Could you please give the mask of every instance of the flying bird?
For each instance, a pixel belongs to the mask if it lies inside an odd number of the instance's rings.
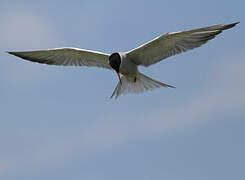
[[[115,97],[116,98],[122,94],[133,93],[139,93],[161,87],[166,87],[175,88],[173,86],[163,83],[146,76],[138,71],[138,67],[139,65],[147,67],[171,56],[199,47],[214,38],[224,30],[234,27],[238,22],[226,25],[216,25],[187,31],[167,33],[160,36],[138,47],[127,52],[117,52],[110,54],[94,51],[76,48],[57,48],[53,49],[32,51],[14,52],[6,52],[8,53],[30,61],[51,65],[76,66],[92,66],[115,70],[119,79],[119,81],[111,97]],[[119,77],[121,73],[123,76]]]

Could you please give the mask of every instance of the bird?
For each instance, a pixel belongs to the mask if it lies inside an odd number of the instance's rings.
[[[45,64],[52,65],[76,66],[100,67],[116,71],[119,81],[110,98],[118,98],[121,94],[136,93],[141,93],[148,90],[151,90],[162,87],[174,88],[176,87],[155,80],[139,72],[138,66],[148,67],[161,61],[167,58],[201,46],[210,40],[214,38],[223,31],[231,28],[238,24],[239,22],[223,25],[222,24],[185,31],[166,33],[138,47],[126,52],[116,52],[109,54],[90,50],[68,47],[56,48],[44,50],[24,51],[6,51],[8,53],[29,61]],[[124,75],[121,78],[120,74]]]

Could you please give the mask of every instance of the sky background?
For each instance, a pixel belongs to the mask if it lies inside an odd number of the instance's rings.
[[[245,93],[245,75],[244,14],[245,1],[241,0],[228,1],[200,0],[181,1],[177,0],[165,1],[133,1],[129,0],[73,1],[44,0],[40,1],[22,0],[0,0],[0,7],[0,178],[6,180],[52,180],[56,179],[113,180],[137,179],[142,180],[156,179],[179,180],[216,180],[245,179]],[[239,25],[232,29],[224,32],[216,38],[200,48],[170,58],[148,68],[140,68],[140,71],[157,80],[178,87],[175,89],[163,88],[137,95],[120,96],[116,101],[109,98],[119,80],[114,72],[98,68],[48,66],[22,60],[3,52],[15,50],[31,50],[61,47],[75,47],[111,53],[118,51],[127,51],[167,32],[187,30],[211,25],[231,23],[241,21]]]

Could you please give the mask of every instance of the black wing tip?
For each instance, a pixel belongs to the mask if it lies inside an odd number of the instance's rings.
[[[235,25],[241,23],[239,21],[237,21],[239,22],[231,23]]]
[[[20,56],[19,52],[11,51],[5,51],[5,53],[6,53],[20,57],[21,55]]]
[[[228,24],[223,26],[222,30],[224,30],[232,28],[241,22],[236,22],[234,23]]]
[[[36,62],[42,64],[54,65],[54,63],[52,61],[43,59],[35,58],[28,56],[24,55],[23,52],[14,52],[6,51],[6,53],[16,56],[25,60],[31,61],[32,62]]]
[[[19,57],[24,59],[23,54],[22,56],[19,52],[9,51],[5,51],[6,53]]]
[[[18,54],[18,52],[10,51],[6,51],[4,52],[15,56],[23,58],[21,56],[21,55]]]
[[[167,85],[167,87],[172,88],[176,88],[176,87],[171,85]]]
[[[5,51],[5,53],[6,53],[14,55],[14,52],[9,51]]]

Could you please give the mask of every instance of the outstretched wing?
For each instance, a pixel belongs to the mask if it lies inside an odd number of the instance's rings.
[[[76,48],[55,48],[57,49],[41,50],[36,51],[14,52],[8,52],[8,53],[30,61],[46,64],[53,65],[74,66],[93,66],[106,68],[111,69],[111,68],[108,62],[109,58],[109,55],[104,53]]]
[[[218,25],[197,29],[188,31],[169,33],[163,35],[156,38],[151,41],[144,44],[128,52],[127,51],[127,55],[135,64],[139,65],[148,66],[158,62],[168,57],[199,47],[204,44],[208,41],[214,38],[224,30],[229,29],[235,26],[238,22],[230,24],[226,25]]]

